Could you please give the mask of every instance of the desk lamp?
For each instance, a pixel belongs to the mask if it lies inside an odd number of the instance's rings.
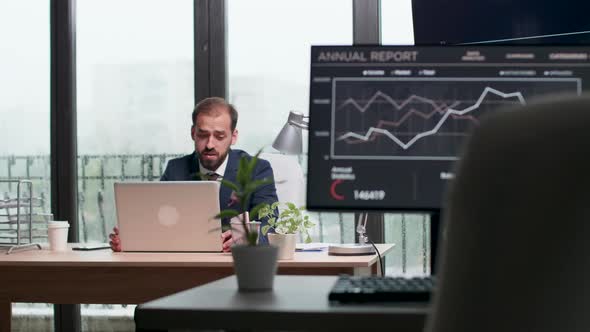
[[[302,153],[302,129],[308,130],[308,121],[309,117],[295,111],[290,111],[287,122],[283,127],[272,144],[273,148],[283,153],[298,155]]]
[[[285,154],[302,154],[302,129],[308,130],[309,126],[309,116],[305,116],[301,113],[296,111],[290,111],[287,122],[283,127],[272,144],[273,148]],[[329,255],[342,255],[346,256],[363,255],[371,255],[376,253],[372,245],[368,243],[368,238],[366,234],[367,213],[360,213],[359,216],[356,231],[358,233],[359,243],[343,244],[335,244],[329,246],[328,251]]]

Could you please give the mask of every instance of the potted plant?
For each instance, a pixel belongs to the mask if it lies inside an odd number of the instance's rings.
[[[268,218],[268,224],[261,229],[264,235],[268,234],[269,244],[276,245],[279,249],[279,259],[293,259],[296,243],[296,237],[299,232],[305,236],[305,243],[311,242],[311,238],[309,234],[308,230],[316,224],[310,221],[308,216],[303,214],[304,208],[302,207],[298,208],[295,204],[289,202],[283,203],[276,202],[270,205],[267,204],[258,210],[258,215],[259,219]],[[269,233],[270,228],[274,230],[274,233]],[[278,209],[281,211],[277,214]]]
[[[270,245],[258,245],[260,223],[256,221],[249,221],[249,215],[256,216],[259,210],[267,204],[261,203],[249,210],[250,199],[259,187],[272,183],[273,179],[254,179],[253,175],[258,159],[259,152],[251,158],[244,157],[240,159],[235,183],[222,178],[221,185],[228,187],[233,191],[232,196],[239,205],[241,210],[231,209],[224,209],[215,217],[222,219],[226,218],[239,220],[243,241],[233,246],[231,251],[234,262],[234,268],[238,283],[239,291],[263,291],[272,289],[277,267],[278,248]]]

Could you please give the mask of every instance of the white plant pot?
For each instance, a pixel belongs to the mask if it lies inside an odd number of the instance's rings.
[[[273,245],[278,247],[278,259],[286,260],[293,259],[296,247],[296,234],[283,234],[269,233],[268,236],[269,244]]]
[[[270,245],[258,245],[254,246],[244,245],[237,245],[232,247],[232,255],[234,262],[234,268],[238,284],[239,291],[267,291],[272,290],[275,276],[277,269],[277,262],[278,248]]]

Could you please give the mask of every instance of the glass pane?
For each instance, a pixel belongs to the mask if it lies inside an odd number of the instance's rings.
[[[46,242],[46,229],[43,215],[50,212],[50,107],[50,67],[49,0],[25,0],[21,1],[0,1],[0,104],[0,133],[0,182],[0,227],[0,246],[11,246],[17,243],[14,219],[10,215],[14,216],[18,213],[27,215],[29,210],[7,208],[4,203],[18,196],[18,184],[14,182],[7,183],[3,181],[28,179],[32,181],[32,193],[29,192],[27,185],[21,184],[20,198],[34,196],[32,213],[33,222],[33,242]],[[53,330],[53,306],[46,304],[16,303],[13,307],[12,329],[20,331]],[[21,233],[20,243],[29,243],[29,230],[26,226],[26,231]],[[0,255],[5,253],[0,249]]]
[[[106,235],[115,223],[112,189],[114,180],[157,180],[169,154],[179,154],[192,151],[190,136],[190,115],[194,106],[193,49],[193,0],[166,1],[126,0],[84,0],[77,3],[77,74],[79,179],[80,191],[80,240],[85,241],[107,241]]]
[[[381,39],[383,45],[414,45],[412,12],[412,7],[411,0],[381,0]]]
[[[430,261],[431,257],[430,238],[430,220],[428,214],[386,214],[384,227],[386,243],[395,243],[395,249],[386,257],[386,275],[430,275]],[[413,45],[414,43],[411,0],[381,0],[381,39],[383,45]]]
[[[227,34],[229,90],[228,97],[241,114],[238,126],[240,133],[237,147],[252,152],[270,144],[286,120],[290,110],[297,110],[306,114],[308,106],[310,46],[316,44],[352,45],[352,1],[333,0],[315,1],[289,1],[259,0],[251,1],[229,0],[227,4]],[[260,119],[264,119],[264,123],[260,123]]]
[[[78,162],[80,240],[86,242],[108,242],[107,237],[116,221],[112,183],[116,181],[150,181],[159,179],[167,158],[180,154],[190,153],[193,149],[190,138],[191,114],[194,104],[193,0],[166,1],[162,0],[85,0],[77,2],[77,58]],[[82,323],[85,330],[92,331],[117,330],[133,330],[132,307],[83,305],[82,310]]]
[[[385,214],[384,226],[385,230],[385,243],[395,243],[394,250],[386,256],[386,275],[398,275],[421,276],[430,274],[430,254],[431,250],[430,241],[430,217],[426,214]]]
[[[290,110],[296,110],[308,115],[310,45],[322,44],[331,45],[352,45],[352,1],[332,0],[314,1],[310,0],[296,1],[257,0],[253,1],[228,0],[227,4],[228,100],[235,105],[240,114],[238,125],[239,137],[236,147],[253,153],[264,147],[268,148],[286,121]],[[314,241],[333,242],[354,242],[354,227],[352,215],[323,214],[311,214],[317,228],[311,234]],[[307,133],[304,132],[304,151],[307,151]],[[302,163],[307,160],[303,156]]]

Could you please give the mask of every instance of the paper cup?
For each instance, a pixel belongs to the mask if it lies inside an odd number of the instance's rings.
[[[67,243],[69,224],[67,221],[48,221],[48,237],[50,250],[55,251],[68,251]]]
[[[233,244],[236,245],[242,244],[246,244],[245,232],[243,222],[237,217],[231,219],[230,223],[232,234]],[[257,240],[257,244],[259,241],[260,233],[260,227],[261,223],[257,221],[251,221],[246,224],[250,232],[258,232],[259,236]]]

